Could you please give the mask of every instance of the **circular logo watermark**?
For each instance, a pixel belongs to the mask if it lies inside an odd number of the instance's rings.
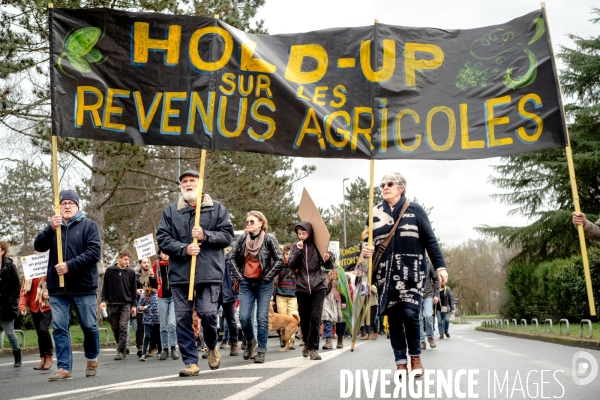
[[[577,351],[572,358],[572,362],[573,380],[576,385],[586,385],[592,382],[598,374],[598,370],[599,368],[598,363],[592,354],[584,351]]]

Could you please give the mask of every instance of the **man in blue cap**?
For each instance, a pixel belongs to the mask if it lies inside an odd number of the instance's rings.
[[[96,302],[98,286],[98,263],[101,258],[101,241],[98,227],[94,221],[84,216],[79,207],[80,203],[78,194],[72,190],[62,190],[59,196],[60,214],[53,216],[50,223],[34,240],[34,249],[39,252],[50,251],[47,275],[47,284],[53,320],[53,336],[56,347],[57,365],[59,369],[53,376],[49,377],[50,381],[72,380],[72,360],[71,339],[69,330],[71,309],[76,309],[84,336],[84,353],[87,360],[86,377],[96,376],[98,367],[97,358],[100,350],[99,333],[96,315]],[[60,226],[63,250],[63,262],[58,263],[56,229]],[[64,276],[64,286],[60,287],[59,276]]]
[[[188,170],[179,176],[181,195],[178,201],[168,206],[163,212],[156,236],[159,248],[169,256],[169,277],[174,304],[176,321],[176,334],[182,359],[185,366],[178,374],[182,377],[199,375],[198,356],[193,329],[193,310],[195,309],[201,321],[205,341],[208,347],[208,364],[212,370],[218,369],[220,365],[220,357],[217,347],[217,315],[219,294],[224,272],[224,256],[223,249],[233,241],[234,231],[228,212],[223,205],[204,194],[198,200],[198,187],[199,173],[194,170]],[[190,282],[191,260],[192,256],[196,256],[196,267],[193,282]],[[199,203],[200,209],[200,227],[194,227],[194,221]],[[195,294],[193,301],[188,301],[189,285],[194,284]],[[194,238],[198,240],[198,244],[192,244]]]

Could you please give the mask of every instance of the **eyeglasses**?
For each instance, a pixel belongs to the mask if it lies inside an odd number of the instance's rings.
[[[382,189],[383,189],[387,186],[388,187],[393,187],[396,183],[392,181],[388,181],[387,183],[382,183],[378,186]]]
[[[74,202],[64,202],[60,204],[60,206],[65,207],[70,207],[78,205]]]
[[[246,223],[247,226],[253,225],[256,221],[252,220],[247,220]]]

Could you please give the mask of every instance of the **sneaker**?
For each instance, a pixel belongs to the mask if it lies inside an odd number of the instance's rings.
[[[178,350],[176,349],[172,349],[171,352],[171,358],[174,360],[178,360],[180,358],[180,354]]]
[[[386,334],[382,331],[381,330],[378,334],[381,336],[384,336]]]
[[[222,342],[220,346],[221,349],[225,349],[227,348],[227,344],[226,342]]]
[[[199,374],[200,370],[198,365],[196,364],[189,364],[179,371],[179,376],[182,377],[196,376]]]
[[[255,358],[254,359],[254,363],[264,363],[265,361],[265,352],[258,352]]]
[[[411,369],[411,373],[415,371],[417,371],[414,377],[418,377],[423,376],[424,372],[424,368],[420,358],[420,356],[412,356],[410,357]]]
[[[213,349],[215,350],[208,350],[208,363],[211,370],[215,370],[219,368],[220,364],[220,356],[219,352],[217,348]]]
[[[428,341],[430,346],[430,348],[434,348],[436,347],[436,343],[433,337],[428,337]]]
[[[139,361],[146,361],[146,355],[142,354],[142,355],[139,359]]]
[[[243,354],[243,359],[246,360],[250,359],[254,359],[256,355],[257,343],[256,339],[252,339],[252,341],[248,342]]]
[[[439,338],[440,340],[444,339],[444,335],[442,334],[440,334]]]
[[[162,351],[158,357],[158,360],[162,361],[168,359],[169,357],[169,353],[167,349],[166,349]],[[144,357],[145,359],[145,356]]]
[[[230,343],[230,356],[238,356],[238,342],[236,341]]]
[[[86,377],[93,377],[97,375],[98,367],[98,362],[96,361],[87,361],[86,370]]]
[[[317,350],[314,350],[310,351],[310,359],[313,360],[322,360],[321,356],[318,354]]]
[[[72,378],[72,373],[68,371],[62,369],[57,370],[52,376],[47,379],[50,381],[56,381],[71,380]]]
[[[446,337],[446,338],[450,338],[450,334],[447,332],[445,333]]]
[[[142,349],[138,349],[137,352],[137,356],[140,357],[142,356]]]
[[[117,361],[124,360],[126,356],[125,353],[121,352],[118,352],[114,359],[115,360],[119,360]]]

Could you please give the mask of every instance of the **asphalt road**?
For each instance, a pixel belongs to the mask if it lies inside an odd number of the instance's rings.
[[[600,374],[598,370],[600,351],[589,350],[474,331],[475,324],[451,327],[451,339],[437,340],[438,348],[425,350],[421,356],[426,370],[431,370],[430,375],[417,379],[403,378],[396,386],[392,375],[395,369],[394,360],[389,341],[381,337],[375,341],[358,341],[354,352],[350,352],[348,340],[345,349],[322,351],[323,361],[313,361],[302,358],[300,350],[279,353],[278,338],[269,339],[266,364],[254,364],[239,357],[230,357],[227,350],[223,350],[220,370],[210,371],[205,359],[200,362],[201,372],[198,377],[179,378],[177,374],[182,365],[180,360],[158,361],[155,357],[141,363],[134,354],[123,361],[113,361],[115,350],[101,351],[99,375],[94,378],[85,378],[85,361],[82,353],[74,354],[74,377],[72,381],[48,382],[49,372],[39,372],[32,369],[39,360],[34,356],[25,356],[22,368],[13,368],[11,358],[0,358],[0,399],[116,399],[181,399],[185,398],[218,399],[247,399],[256,397],[262,400],[362,398],[452,398],[509,399],[554,398],[586,400],[600,399]],[[594,370],[599,376],[585,384]]]

